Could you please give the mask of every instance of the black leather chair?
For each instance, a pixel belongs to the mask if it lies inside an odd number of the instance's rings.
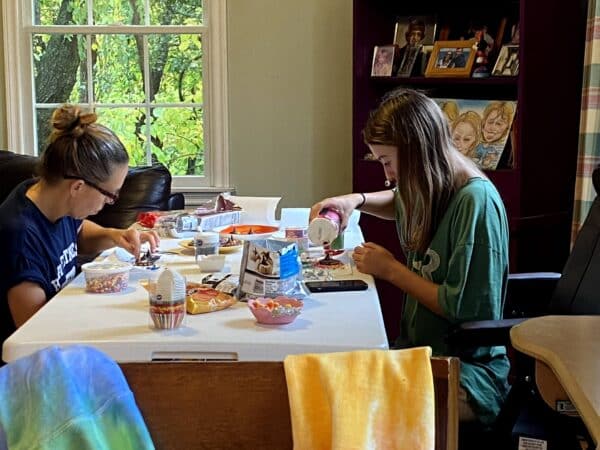
[[[158,210],[171,210],[184,209],[185,204],[183,194],[179,193],[171,194],[171,184],[172,178],[168,169],[161,164],[145,167],[134,167],[129,169],[127,176],[120,191],[118,200],[112,205],[108,204],[96,215],[87,218],[105,227],[125,228],[135,222],[139,212]]]
[[[600,196],[597,195],[581,228],[561,274],[553,273],[511,274],[509,278],[507,297],[504,310],[505,319],[496,321],[481,321],[462,324],[448,336],[448,341],[455,355],[460,356],[462,349],[483,345],[505,345],[510,348],[509,328],[531,317],[545,315],[600,315]],[[579,448],[577,434],[589,439],[581,421],[559,414],[547,407],[538,394],[535,384],[532,359],[513,350],[511,354],[512,371],[512,384],[509,397],[493,429],[483,431],[465,425],[461,430],[461,449],[479,448],[477,444],[483,441],[494,443],[498,449],[518,448],[514,438],[523,428],[523,421],[529,421],[529,425],[536,422],[547,430],[550,448],[564,449]],[[596,193],[600,193],[600,167],[593,172],[593,182]]]
[[[97,215],[88,217],[89,219],[103,226],[119,228],[125,228],[135,222],[139,212],[158,210],[173,210],[184,209],[185,203],[183,193],[171,193],[171,184],[172,178],[168,169],[163,164],[156,164],[152,166],[130,168],[127,176],[121,189],[119,199],[112,205],[106,205]],[[8,151],[0,151],[0,203],[4,200],[16,185],[28,178],[35,176],[35,172],[38,161],[37,157],[18,154]]]

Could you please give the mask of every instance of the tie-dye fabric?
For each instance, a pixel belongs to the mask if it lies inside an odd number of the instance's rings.
[[[83,346],[72,346],[66,348],[50,347],[6,365],[0,369],[0,427],[4,429],[7,447],[12,450],[49,450],[84,449],[102,450],[107,449],[134,450],[155,449],[149,433],[129,387],[118,365],[98,350]]]

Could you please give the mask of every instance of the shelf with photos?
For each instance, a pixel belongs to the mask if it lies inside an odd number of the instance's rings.
[[[415,16],[396,16],[393,41],[384,45],[374,45],[371,60],[365,63],[370,63],[370,76],[374,79],[390,82],[425,84],[461,84],[506,85],[517,84],[520,61],[518,12],[506,12],[495,15],[469,19],[466,23],[463,17],[449,16],[442,14]]]
[[[393,45],[374,45],[371,61],[366,62],[371,68],[367,82],[375,96],[380,96],[397,87],[406,87],[423,91],[437,102],[447,117],[455,147],[486,172],[515,171],[515,160],[519,150],[515,120],[519,95],[519,40],[518,13],[508,10],[497,16],[482,17],[461,23],[462,18],[445,14],[438,14],[430,16],[396,16]]]

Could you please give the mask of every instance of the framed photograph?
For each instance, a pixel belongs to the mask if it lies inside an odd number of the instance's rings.
[[[394,71],[394,63],[396,59],[397,47],[394,45],[388,45],[386,46],[375,46],[374,48],[372,65],[371,76],[376,77],[389,77],[393,75]]]
[[[431,56],[429,60],[425,74],[426,77],[469,77],[472,69],[476,54],[476,40],[455,40],[453,41],[438,41],[434,43],[434,48]]]
[[[492,75],[497,76],[517,76],[519,68],[519,45],[504,45],[502,47],[493,70]]]
[[[394,33],[394,44],[401,48],[411,45],[432,45],[435,39],[436,27],[436,21],[434,16],[402,16],[397,18]]]
[[[421,55],[422,45],[416,44],[418,45],[410,45],[405,47],[399,63],[398,70],[395,76],[402,77],[410,77],[415,67],[415,64],[419,56]]]
[[[510,100],[485,100],[436,98],[435,100],[445,114],[450,126],[451,136],[457,150],[472,160],[481,168],[487,170],[496,170],[509,141],[511,129],[516,112],[517,102]]]

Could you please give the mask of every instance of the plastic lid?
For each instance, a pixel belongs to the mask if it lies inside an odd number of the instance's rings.
[[[108,262],[92,262],[81,265],[84,272],[97,273],[106,273],[104,274],[117,273],[127,271],[132,269],[132,265],[128,263],[117,261],[112,261]]]

